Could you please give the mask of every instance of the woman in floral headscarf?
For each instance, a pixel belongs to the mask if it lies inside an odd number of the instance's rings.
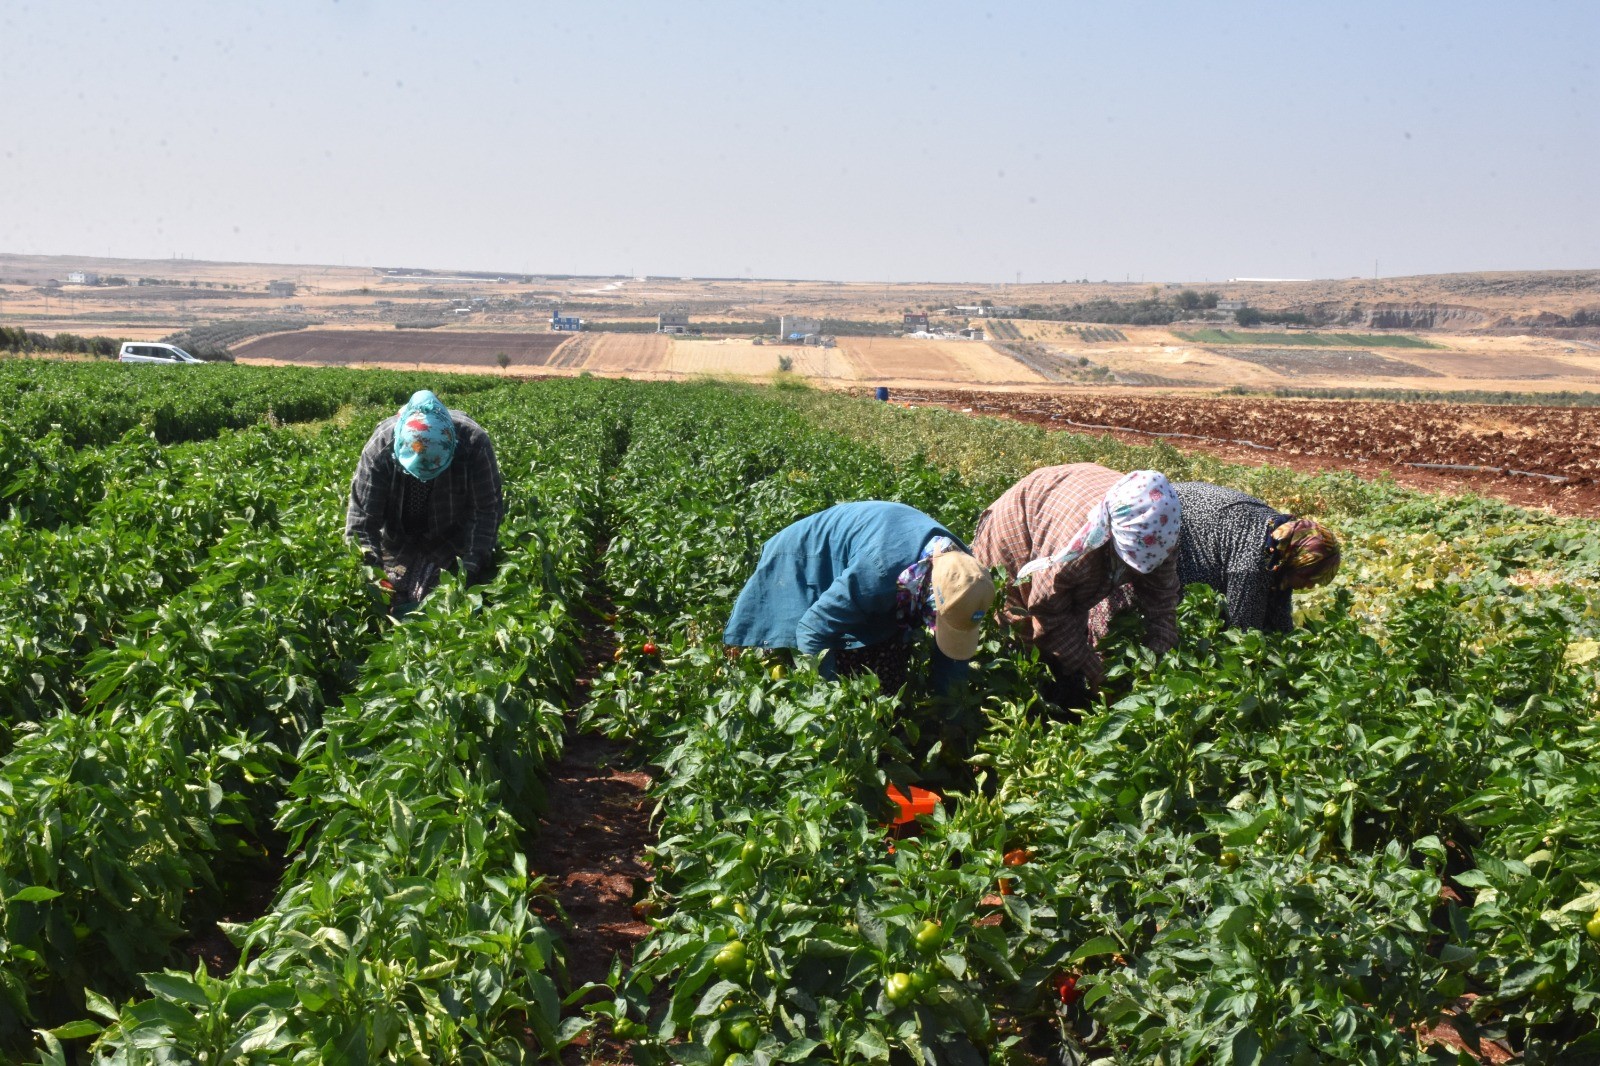
[[[403,610],[425,598],[443,570],[458,569],[469,584],[491,575],[503,507],[501,479],[492,445],[484,429],[463,413],[447,409],[430,390],[415,393],[396,415],[380,423],[366,445],[353,478],[347,510],[346,536],[360,544],[369,565],[382,567],[396,607]]]
[[[1175,555],[1182,519],[1181,503],[1165,476],[1155,471],[1118,472],[1095,464],[1072,464],[1038,469],[1014,485],[980,516],[972,550],[982,564],[1001,567],[1013,580],[1007,592],[1004,619],[1018,627],[1021,638],[1037,646],[1056,679],[1045,697],[1068,711],[1084,708],[1103,677],[1103,665],[1089,632],[1090,611],[1120,586],[1129,583],[1145,617],[1147,647],[1162,655],[1177,642],[1176,607],[1181,594]]]
[[[1233,489],[1205,482],[1183,482],[1173,486],[1182,505],[1183,519],[1178,549],[1178,577],[1183,586],[1206,584],[1223,596],[1226,622],[1232,628],[1285,633],[1293,628],[1292,593],[1332,581],[1339,568],[1342,554],[1335,534],[1314,519],[1284,514],[1259,499]],[[1113,615],[1133,604],[1132,590],[1125,586],[1092,612],[1090,626],[1094,639],[1103,635]]]

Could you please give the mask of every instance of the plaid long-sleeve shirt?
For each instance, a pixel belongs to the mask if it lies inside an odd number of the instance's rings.
[[[1119,563],[1110,542],[1065,566],[1043,570],[1022,586],[1013,580],[1027,562],[1061,551],[1123,474],[1098,465],[1085,463],[1042,468],[1024,477],[981,514],[972,546],[974,556],[986,566],[1000,566],[1013,578],[1006,593],[1006,620],[1022,626],[1021,634],[1064,670],[1081,673],[1092,688],[1103,680],[1103,663],[1089,635],[1089,611],[1122,583],[1130,584],[1145,620],[1145,644],[1161,655],[1177,644],[1176,608],[1181,596],[1176,552],[1148,574],[1142,575]]]
[[[457,433],[457,448],[449,467],[426,484],[407,474],[393,456],[396,415],[380,423],[365,446],[352,481],[347,511],[346,536],[360,544],[370,565],[382,566],[393,560],[425,559],[447,569],[458,562],[468,582],[485,578],[490,571],[503,512],[502,481],[491,442],[482,427],[461,412],[450,411]],[[429,493],[421,521],[406,518],[408,494],[420,491]]]

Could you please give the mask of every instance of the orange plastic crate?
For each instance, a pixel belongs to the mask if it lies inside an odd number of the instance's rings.
[[[888,785],[886,797],[898,807],[893,823],[896,827],[913,822],[918,817],[932,814],[942,798],[937,793],[915,786],[909,786],[909,798],[898,786]]]

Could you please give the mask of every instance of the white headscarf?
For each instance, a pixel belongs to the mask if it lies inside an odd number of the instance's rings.
[[[1148,574],[1168,558],[1178,543],[1181,520],[1181,505],[1173,487],[1164,475],[1155,471],[1143,470],[1130,473],[1114,484],[1063,550],[1051,556],[1033,560],[1020,569],[1016,580],[1021,581],[1044,569],[1067,565],[1111,540],[1118,557],[1140,574]]]

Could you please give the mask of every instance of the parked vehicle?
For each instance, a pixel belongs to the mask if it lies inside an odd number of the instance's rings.
[[[124,342],[121,347],[119,355],[119,362],[130,363],[199,364],[204,362],[176,345],[154,342]]]

